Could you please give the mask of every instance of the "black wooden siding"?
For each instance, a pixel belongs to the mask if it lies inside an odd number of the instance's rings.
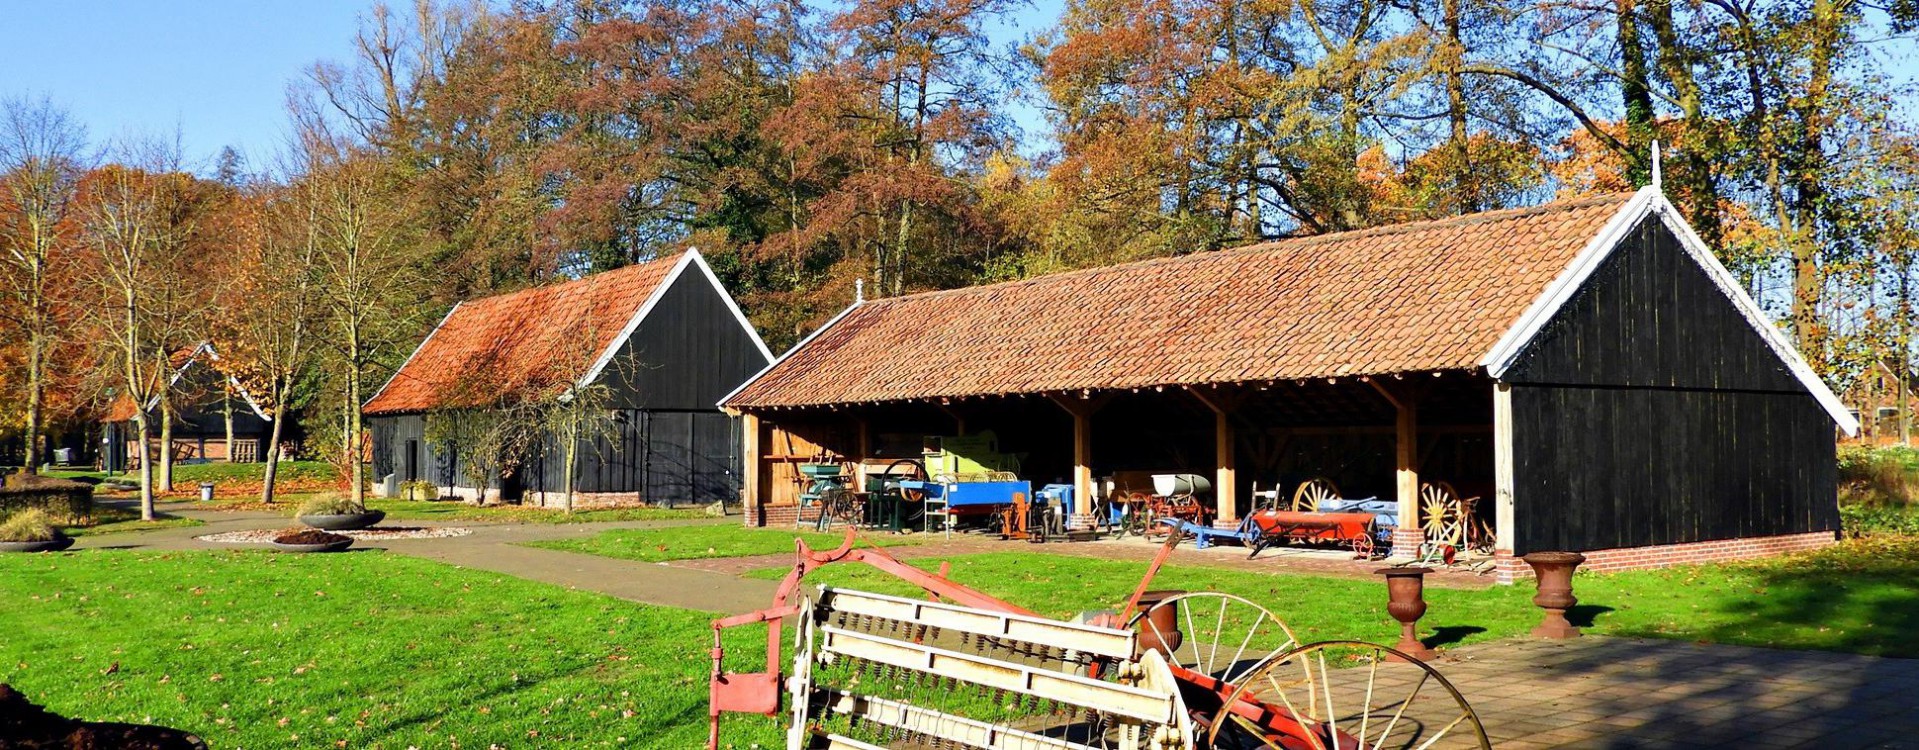
[[[697,504],[737,500],[741,464],[738,420],[718,411],[717,401],[768,364],[768,360],[731,312],[724,297],[695,268],[689,268],[664,293],[603,373],[617,416],[610,436],[586,440],[577,452],[576,490],[586,493],[638,493],[645,502],[661,504]],[[426,445],[422,415],[372,417],[375,475],[398,474],[398,480],[427,479],[445,486],[468,486],[459,456]],[[558,436],[551,436],[525,460],[520,476],[526,490],[557,492],[564,490],[564,456]],[[408,441],[419,441],[421,476],[406,476]]]
[[[1544,550],[1590,550],[1832,530],[1837,528],[1834,426],[1829,415],[1790,373],[1762,338],[1657,218],[1639,226],[1545,329],[1503,379],[1513,385],[1515,554]]]
[[[727,306],[726,300],[695,268],[688,268],[663,295],[615,358],[604,376],[615,391],[614,402],[622,408],[718,412],[717,402],[770,363]]]
[[[1837,529],[1835,446],[1830,416],[1808,396],[1728,391],[1513,386],[1515,469],[1515,552],[1607,549]]]

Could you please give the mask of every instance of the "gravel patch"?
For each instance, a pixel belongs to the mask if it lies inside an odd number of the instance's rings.
[[[331,532],[362,541],[371,541],[448,538],[468,536],[472,533],[472,529],[461,527],[391,527],[359,530]],[[268,544],[286,529],[258,529],[217,533],[194,537],[199,541],[215,543],[250,544]]]

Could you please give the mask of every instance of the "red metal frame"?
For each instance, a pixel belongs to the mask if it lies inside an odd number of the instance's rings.
[[[937,575],[906,564],[879,549],[854,549],[855,531],[849,528],[840,547],[829,551],[815,551],[796,538],[796,563],[780,583],[770,608],[715,620],[709,702],[709,750],[719,750],[719,720],[723,712],[777,715],[780,711],[783,619],[803,614],[793,599],[802,578],[811,571],[830,564],[845,562],[864,563],[922,588],[933,600],[945,600],[968,607],[1031,616],[1037,614],[946,578],[951,566],[943,562]],[[1273,739],[1287,741],[1302,748],[1335,748],[1358,747],[1339,737],[1329,743],[1288,711],[1242,694],[1234,697],[1231,713],[1248,719]],[[768,628],[766,672],[728,673],[723,666],[722,632],[729,628],[764,623]],[[1109,627],[1124,627],[1138,610],[1141,599],[1181,538],[1173,533],[1161,547],[1139,583],[1118,614],[1094,622]],[[1175,679],[1216,696],[1222,706],[1232,690],[1219,679],[1170,663]]]

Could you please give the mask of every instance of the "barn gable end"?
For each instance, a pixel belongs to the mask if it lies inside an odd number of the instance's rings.
[[[1597,550],[1836,530],[1833,423],[1846,424],[1823,405],[1824,384],[1809,385],[1795,370],[1804,364],[1782,354],[1720,278],[1687,247],[1688,240],[1654,209],[1617,234],[1617,241],[1532,336],[1499,378],[1511,387],[1514,504],[1513,554],[1545,550]]]
[[[1539,332],[1501,379],[1510,383],[1741,390],[1811,395],[1743,314],[1682,247],[1679,238],[1660,220],[1649,215],[1632,228],[1614,250]]]

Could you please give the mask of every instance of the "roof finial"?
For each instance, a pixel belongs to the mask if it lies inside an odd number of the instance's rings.
[[[864,277],[856,279],[856,291],[855,302],[856,304],[864,302]]]
[[[1661,149],[1659,141],[1654,140],[1651,145],[1651,186],[1656,190],[1662,190],[1661,158]]]

